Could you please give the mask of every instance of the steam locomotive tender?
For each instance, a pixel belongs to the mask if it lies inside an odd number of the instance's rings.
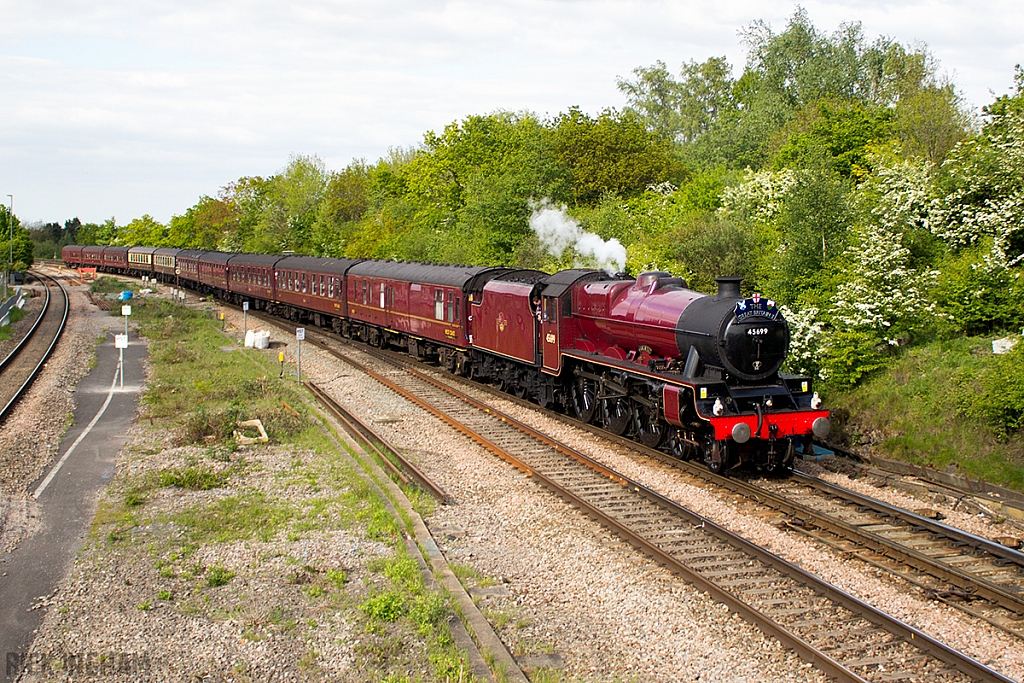
[[[100,271],[150,276],[278,315],[298,323],[330,328],[342,335],[381,347],[388,346],[531,400],[683,458],[702,460],[714,472],[725,472],[745,465],[777,473],[790,467],[798,450],[808,450],[812,436],[825,437],[831,424],[809,377],[780,373],[789,345],[789,328],[774,301],[757,295],[742,297],[739,278],[718,278],[718,293],[712,297],[689,289],[685,281],[664,272],[645,272],[634,280],[589,269],[572,269],[554,273],[504,268],[193,251],[170,249],[68,246],[63,253],[68,266],[96,265]]]

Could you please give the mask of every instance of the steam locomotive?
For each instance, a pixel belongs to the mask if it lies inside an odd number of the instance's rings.
[[[588,269],[569,269],[550,274],[535,270],[166,249],[68,246],[62,255],[69,267],[95,267],[98,271],[149,276],[287,318],[297,323],[333,328],[338,334],[379,347],[392,347],[522,397],[682,458],[701,460],[715,473],[747,466],[778,473],[791,467],[797,452],[810,448],[811,438],[827,436],[831,423],[810,378],[779,371],[789,350],[789,327],[775,302],[759,295],[742,296],[739,278],[718,277],[718,291],[712,297],[689,289],[685,281],[666,272],[644,272],[635,279]]]

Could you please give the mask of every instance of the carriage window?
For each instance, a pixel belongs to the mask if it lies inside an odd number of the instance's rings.
[[[435,292],[435,319],[440,320],[444,320],[444,303],[443,299],[444,295],[443,290],[437,289]]]
[[[302,293],[307,293],[308,289],[306,273],[300,273],[301,284],[301,288]]]
[[[447,292],[447,322],[454,322],[454,294],[451,292]]]
[[[369,303],[369,298],[368,281],[364,280],[362,284],[362,301],[365,305]]]
[[[322,298],[325,294],[325,279],[323,275],[319,275],[319,293]]]
[[[385,287],[382,282],[380,286],[379,298],[380,300],[380,308],[385,309],[385,304],[386,296]]]
[[[333,277],[328,277],[328,298],[334,298],[334,288],[335,286]]]
[[[461,304],[461,297],[456,295],[455,302],[455,319],[460,322],[461,318],[461,310],[460,312]]]

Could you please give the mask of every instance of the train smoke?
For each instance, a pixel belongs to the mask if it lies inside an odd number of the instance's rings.
[[[595,266],[611,274],[623,271],[626,261],[626,248],[616,239],[604,240],[597,235],[584,230],[578,223],[568,216],[564,206],[553,206],[547,199],[532,205],[533,210],[529,223],[548,253],[559,259],[568,248],[572,248],[576,256],[574,266]]]

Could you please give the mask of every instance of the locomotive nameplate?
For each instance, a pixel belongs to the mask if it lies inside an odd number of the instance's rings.
[[[734,313],[737,322],[742,322],[749,319],[762,319],[774,321],[778,320],[781,314],[774,300],[766,299],[755,293],[752,297],[737,302]]]

